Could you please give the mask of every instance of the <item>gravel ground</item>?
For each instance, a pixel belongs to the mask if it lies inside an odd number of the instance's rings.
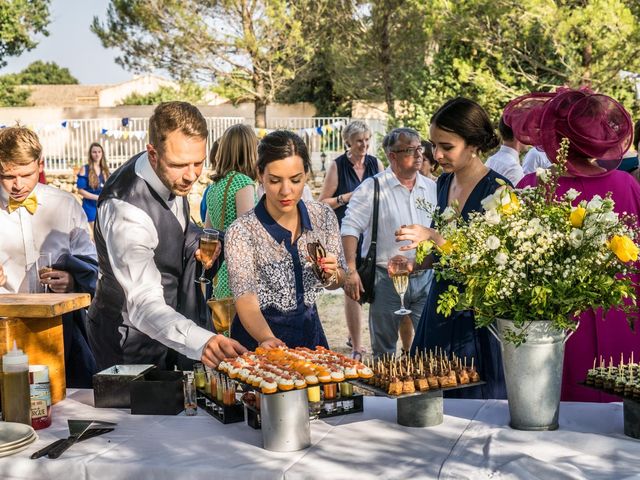
[[[338,352],[350,354],[352,349],[346,345],[348,334],[347,326],[344,311],[344,295],[342,290],[332,291],[333,292],[326,291],[321,295],[317,301],[317,305],[319,314],[330,348]],[[366,303],[363,308],[362,319],[363,328],[362,337],[363,343],[367,350],[367,352],[371,352],[368,322],[368,311],[369,307]]]

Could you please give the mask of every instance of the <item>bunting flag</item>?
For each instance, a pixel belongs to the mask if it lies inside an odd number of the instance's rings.
[[[323,136],[327,134],[341,130],[346,124],[346,122],[342,120],[335,122],[315,127],[311,127],[299,129],[296,133],[300,136],[304,137],[305,136],[310,138],[315,135]],[[263,138],[264,136],[273,131],[272,129],[256,128],[255,131],[259,139]]]

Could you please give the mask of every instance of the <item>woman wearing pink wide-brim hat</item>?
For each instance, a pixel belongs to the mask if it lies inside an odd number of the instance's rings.
[[[504,119],[519,140],[544,150],[553,164],[562,138],[567,138],[570,143],[565,174],[559,178],[556,195],[561,197],[571,188],[581,193],[574,201],[574,206],[583,200],[589,201],[596,195],[603,197],[610,192],[615,204],[614,210],[620,214],[624,212],[640,216],[640,185],[628,172],[616,170],[632,141],[633,129],[631,118],[622,105],[610,97],[594,93],[585,87],[578,90],[562,88],[552,93],[533,93],[513,99],[505,108]],[[583,387],[577,383],[582,382],[596,357],[613,358],[619,359],[622,353],[626,361],[635,350],[636,358],[640,350],[640,335],[630,330],[625,313],[613,309],[607,312],[585,312],[579,317],[580,327],[566,344],[561,400],[601,402],[620,401],[616,397]],[[518,188],[535,185],[537,181],[536,174],[529,174],[520,181]],[[640,288],[637,293],[640,300]]]

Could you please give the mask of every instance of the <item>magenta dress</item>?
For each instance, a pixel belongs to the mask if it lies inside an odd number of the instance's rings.
[[[585,312],[580,317],[580,326],[566,344],[561,399],[565,401],[603,402],[620,401],[619,397],[605,394],[577,384],[585,379],[588,369],[592,368],[594,358],[602,355],[608,364],[609,358],[613,357],[614,365],[619,364],[621,352],[626,362],[634,351],[634,362],[640,361],[640,334],[630,330],[624,313],[613,309],[604,316],[602,310]],[[582,200],[589,200],[596,195],[603,197],[610,191],[615,204],[615,212],[619,213],[626,212],[640,217],[640,184],[627,172],[614,170],[602,175],[593,177],[561,177],[556,193],[559,197],[572,188],[582,193],[573,202],[575,206]],[[520,181],[518,188],[536,185],[536,174],[529,174]],[[636,297],[640,300],[640,289]],[[636,330],[640,330],[640,325],[636,325]]]

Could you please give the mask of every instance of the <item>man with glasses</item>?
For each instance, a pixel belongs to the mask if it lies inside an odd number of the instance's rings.
[[[369,323],[373,356],[396,353],[399,329],[402,342],[402,350],[410,349],[414,329],[418,324],[427,296],[432,276],[432,271],[422,271],[411,275],[404,303],[411,312],[407,317],[394,314],[400,307],[400,299],[387,272],[387,265],[390,258],[402,253],[412,260],[416,251],[400,252],[395,239],[395,231],[403,225],[418,223],[431,226],[431,212],[418,207],[418,202],[435,208],[437,201],[435,182],[419,174],[423,161],[422,156],[423,150],[418,132],[409,128],[396,128],[386,135],[383,141],[383,148],[391,166],[375,176],[379,183],[379,200],[376,267],[374,298],[369,310]],[[357,302],[363,289],[361,280],[356,270],[356,251],[359,235],[363,234],[362,258],[366,256],[372,237],[374,187],[374,178],[368,178],[353,193],[341,227],[341,232],[348,269],[348,275],[344,287],[346,294]]]
[[[156,107],[149,121],[149,143],[145,151],[136,155],[117,170],[107,181],[98,201],[95,235],[101,274],[89,313],[88,332],[99,370],[118,364],[154,364],[162,369],[189,368],[189,362],[184,357],[214,366],[225,357],[233,356],[246,350],[235,341],[214,333],[193,321],[196,290],[194,256],[200,259],[197,248],[198,228],[191,224],[187,196],[201,173],[206,156],[207,124],[197,108],[185,102],[165,102]],[[219,246],[214,258],[221,252]]]

